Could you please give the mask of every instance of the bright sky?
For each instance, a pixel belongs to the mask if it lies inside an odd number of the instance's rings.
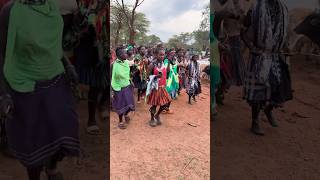
[[[183,32],[191,32],[199,28],[199,25],[202,19],[202,12],[207,4],[209,4],[210,0],[145,0],[142,5],[138,7],[137,11],[144,13],[151,22],[149,30],[149,34],[154,34],[161,38],[162,41],[165,42],[174,35],[179,34]],[[131,4],[135,1],[133,0],[126,0],[131,2]]]

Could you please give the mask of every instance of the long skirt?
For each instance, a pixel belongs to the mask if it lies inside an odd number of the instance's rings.
[[[133,111],[135,110],[134,95],[134,90],[132,85],[130,85],[128,86],[123,88],[119,91],[114,91],[112,104],[113,108],[113,109],[117,114],[122,115],[129,111]]]
[[[236,86],[241,86],[244,84],[245,72],[245,64],[241,54],[241,40],[240,36],[229,37],[229,44],[231,49],[232,69],[233,84],[238,85]]]
[[[277,80],[272,69],[270,71],[268,78],[265,83],[258,82],[256,72],[255,74],[256,68],[256,64],[255,59],[252,59],[248,67],[248,72],[245,80],[244,91],[244,97],[250,105],[254,103],[258,103],[263,104],[268,103],[272,104],[276,106],[281,104],[292,99],[293,97],[291,82],[290,71],[289,73],[288,65],[281,59],[279,59],[280,75],[280,84]]]
[[[170,96],[167,91],[165,87],[159,87],[158,90],[152,90],[150,94],[147,99],[147,104],[154,106],[161,106],[166,105],[171,101]]]
[[[187,94],[190,96],[195,96],[200,94],[201,92],[201,84],[200,80],[194,79],[189,79],[187,87]]]
[[[179,73],[179,89],[185,89],[186,87],[187,81],[186,74],[184,73]]]
[[[35,90],[30,93],[22,93],[11,90],[11,94],[14,103],[13,118],[6,121],[6,126],[8,141],[8,145],[10,149],[19,161],[25,166],[29,168],[43,166],[46,161],[52,156],[57,154],[61,154],[64,156],[78,156],[80,151],[80,145],[78,131],[79,124],[78,120],[78,116],[75,109],[75,102],[69,83],[68,83],[64,74],[62,74],[48,81],[44,81],[36,83]]]

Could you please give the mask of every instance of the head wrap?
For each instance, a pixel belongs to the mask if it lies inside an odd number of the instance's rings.
[[[133,46],[129,45],[128,46],[126,49],[128,51],[133,49]]]

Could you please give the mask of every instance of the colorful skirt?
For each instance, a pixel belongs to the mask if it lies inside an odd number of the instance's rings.
[[[281,58],[279,60],[278,58],[280,70],[280,84],[277,80],[274,74],[276,73],[271,69],[267,80],[263,83],[259,82],[257,78],[257,74],[255,73],[257,65],[255,59],[250,59],[252,60],[249,66],[248,72],[246,76],[244,88],[244,97],[250,105],[254,103],[270,103],[274,105],[279,105],[287,101],[292,100],[293,94],[291,83],[291,78],[288,66]]]
[[[159,87],[158,90],[152,90],[150,94],[147,99],[147,104],[154,106],[162,106],[167,104],[171,101],[170,96],[167,91],[165,87]]]
[[[189,96],[195,96],[200,94],[201,92],[201,84],[199,80],[193,80],[191,79],[188,81],[188,85],[186,91]]]
[[[181,88],[185,89],[186,87],[187,81],[186,74],[184,73],[180,73],[179,76],[179,89],[183,89]]]
[[[120,91],[114,91],[112,105],[113,109],[116,113],[120,115],[124,114],[129,111],[133,111],[135,110],[134,95],[134,90],[132,86],[133,85],[130,85],[126,87],[121,89]]]
[[[66,79],[65,75],[59,75],[51,80],[36,83],[34,92],[28,93],[22,93],[11,90],[11,94],[14,103],[13,118],[6,121],[6,128],[8,140],[8,145],[10,149],[19,161],[26,167],[36,167],[43,166],[46,161],[53,156],[60,154],[64,156],[78,156],[80,151],[78,114],[75,109],[75,103],[70,86]]]

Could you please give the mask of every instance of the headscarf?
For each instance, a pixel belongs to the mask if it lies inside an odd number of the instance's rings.
[[[133,46],[129,45],[128,45],[126,49],[126,51],[132,50],[133,48]]]

